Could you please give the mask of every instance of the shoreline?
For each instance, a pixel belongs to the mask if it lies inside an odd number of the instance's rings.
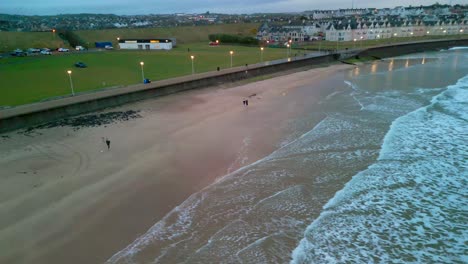
[[[313,64],[330,63],[339,59],[343,60],[357,55],[383,58],[450,47],[457,45],[468,45],[468,39],[444,39],[419,42],[409,42],[373,47],[366,49],[341,50],[334,54],[310,54],[304,57],[297,57],[251,65],[246,68],[242,66],[223,70],[219,72],[208,72],[195,75],[163,80],[150,84],[139,84],[78,95],[74,97],[67,97],[60,99],[8,108],[0,110],[0,133],[44,123],[44,120],[51,121],[66,117],[97,111],[110,107],[116,107],[152,97],[171,94],[192,89],[196,89],[253,77],[286,70],[293,68],[299,68]]]
[[[9,133],[10,138],[2,140],[0,163],[9,176],[0,178],[9,186],[0,208],[0,212],[9,212],[9,217],[0,222],[0,246],[10,249],[8,256],[0,256],[12,263],[87,263],[102,262],[127,245],[189,196],[212,183],[227,173],[257,161],[275,150],[292,130],[288,125],[288,120],[301,115],[307,106],[306,99],[318,99],[320,90],[326,90],[329,79],[340,71],[351,68],[346,65],[335,65],[328,67],[302,71],[236,87],[218,87],[195,90],[134,103],[117,108],[124,110],[141,110],[142,117],[116,124],[81,129],[75,132],[68,128],[49,128],[33,138]],[[111,150],[107,152],[101,141],[102,136],[111,138]],[[23,185],[34,179],[39,180],[36,187]],[[25,167],[30,169],[19,178],[16,173]],[[242,106],[241,101],[250,96],[248,108]],[[313,89],[304,89],[311,83],[317,84]],[[65,175],[62,179],[53,175]]]

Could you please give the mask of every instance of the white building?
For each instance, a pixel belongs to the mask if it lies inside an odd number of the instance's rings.
[[[378,22],[334,23],[330,24],[326,30],[326,39],[329,41],[345,41],[377,39],[384,39],[400,37],[411,37],[433,35],[455,35],[466,34],[468,31],[468,23],[465,19],[464,21],[448,21],[444,22],[440,21],[432,24],[426,24],[422,21],[405,21],[396,25],[386,21]]]
[[[171,50],[173,46],[173,41],[170,39],[120,39],[119,41],[119,45],[120,49],[142,50]]]

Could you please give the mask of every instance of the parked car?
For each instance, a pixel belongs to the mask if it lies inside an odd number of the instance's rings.
[[[27,52],[30,53],[39,53],[40,51],[40,49],[32,48],[27,49]]]
[[[105,48],[107,50],[111,50],[114,48],[110,45],[106,45]]]
[[[69,49],[65,48],[58,48],[57,51],[60,52],[69,52]]]
[[[87,68],[87,65],[85,63],[81,62],[77,62],[76,64],[75,62],[75,67],[82,68]]]
[[[15,56],[20,57],[26,56],[26,53],[22,51],[24,50],[19,49],[15,49],[14,51],[10,53],[11,56]]]
[[[40,54],[45,55],[52,55],[52,53],[48,50],[43,49],[43,50],[40,51]]]
[[[87,49],[82,46],[77,46],[74,48],[78,51],[83,51]]]

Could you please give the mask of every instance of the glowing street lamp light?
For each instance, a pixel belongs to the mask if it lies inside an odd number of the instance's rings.
[[[260,61],[263,62],[263,55],[264,47],[262,47],[260,48],[261,52]]]
[[[289,50],[290,44],[285,45],[287,46],[287,57],[289,57]]]
[[[142,60],[140,63],[142,75],[142,79],[144,83],[145,78],[144,73],[144,63]]]
[[[355,37],[353,40],[353,48],[355,48],[355,44],[357,39]]]
[[[219,40],[216,40],[216,44],[219,44]]]
[[[233,53],[235,52],[231,51],[230,52],[230,65],[231,69],[233,65]]]
[[[72,71],[70,70],[68,70],[67,73],[69,77],[71,92],[72,92],[72,96],[73,96],[75,95],[74,90],[72,79],[71,75],[72,73]]]
[[[194,58],[196,58],[192,55],[189,57],[191,58],[192,66],[192,75],[193,75],[195,71],[194,70]]]

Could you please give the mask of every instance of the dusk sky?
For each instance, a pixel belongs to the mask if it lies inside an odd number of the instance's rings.
[[[190,13],[199,13],[207,11],[221,13],[255,13],[278,12],[293,12],[318,9],[328,9],[351,8],[353,0],[330,0],[326,1],[322,0],[200,0],[196,1],[190,0],[85,0],[0,0],[0,13],[32,15],[45,15],[87,13],[110,13],[122,15],[147,14]],[[372,1],[366,0],[354,0],[354,7],[362,8],[367,7],[373,7],[377,8],[388,7],[413,5],[413,6],[434,4],[435,0],[376,0]],[[446,1],[442,0],[438,3],[445,4],[466,4],[466,0],[460,0]]]

